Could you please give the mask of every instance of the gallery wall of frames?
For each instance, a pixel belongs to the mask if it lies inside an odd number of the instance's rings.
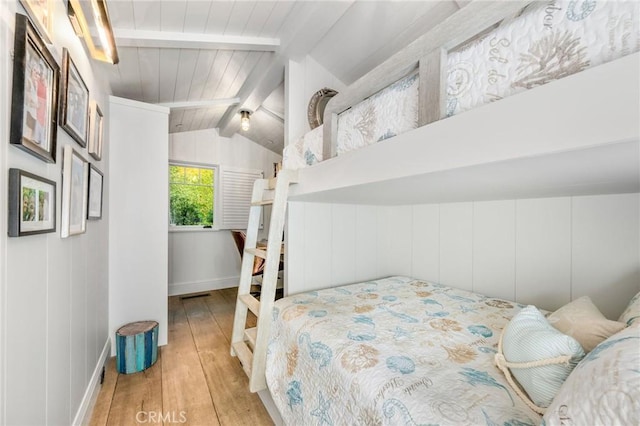
[[[68,0],[1,0],[0,6],[0,352],[0,424],[83,424],[104,361],[110,353],[109,308],[109,238],[111,217],[109,208],[110,176],[110,89],[104,74],[112,69],[92,61],[81,38],[77,36],[68,17]]]
[[[67,47],[62,47],[62,63],[58,64],[46,44],[51,38],[37,6],[44,7],[50,2],[38,3],[24,0],[25,5],[31,16],[15,13],[15,27],[10,140],[10,144],[43,161],[56,164],[61,160],[62,175],[60,216],[60,237],[65,238],[86,232],[86,220],[101,220],[103,199],[103,174],[95,164],[91,164],[76,147],[69,145],[64,146],[62,159],[56,159],[58,125],[82,148],[86,148],[89,156],[96,160],[101,160],[104,140],[104,119],[99,104],[94,100]],[[8,236],[18,237],[42,233],[56,232],[57,193],[58,187],[56,183],[25,170],[9,169]]]

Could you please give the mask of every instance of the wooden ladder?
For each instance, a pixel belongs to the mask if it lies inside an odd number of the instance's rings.
[[[277,178],[256,180],[254,184],[241,269],[231,343],[231,355],[238,357],[249,380],[250,392],[257,392],[266,388],[265,371],[267,346],[269,338],[279,268],[288,192],[290,184],[297,182],[297,170],[281,170]],[[266,205],[272,205],[266,250],[257,249],[257,238],[262,208]],[[260,300],[250,294],[254,261],[256,256],[266,259],[260,295]],[[257,315],[257,327],[246,329],[247,309]]]

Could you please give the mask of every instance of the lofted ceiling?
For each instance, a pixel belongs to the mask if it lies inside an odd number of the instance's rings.
[[[350,84],[456,11],[462,1],[306,1],[112,0],[107,3],[120,57],[119,65],[97,64],[108,81],[115,96],[171,107],[169,132],[179,132],[219,127],[221,135],[230,136],[237,132],[275,152],[282,153],[284,136],[284,65],[290,59],[301,59],[308,54],[346,85]],[[243,108],[253,111],[250,131],[240,131],[238,111]]]

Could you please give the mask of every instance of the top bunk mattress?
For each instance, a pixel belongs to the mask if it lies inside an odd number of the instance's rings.
[[[616,1],[598,2],[591,0],[551,0],[532,3],[515,16],[448,53],[446,69],[446,116],[452,116],[571,75],[592,67],[616,60],[640,50],[640,1]],[[418,128],[419,76],[413,73],[338,115],[336,154],[341,155]],[[297,146],[285,151],[284,168],[302,168],[322,161],[322,134],[318,132],[296,142]]]
[[[500,332],[522,305],[407,277],[396,276],[388,278],[291,296],[275,302],[272,340],[268,346],[266,376],[268,386],[286,425],[334,424],[339,425],[362,424],[438,424],[442,425],[503,424],[538,425],[541,417],[528,408],[509,387],[503,375],[493,363]]]

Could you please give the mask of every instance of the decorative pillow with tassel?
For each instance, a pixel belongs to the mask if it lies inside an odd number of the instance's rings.
[[[530,305],[526,307],[513,317],[503,331],[500,339],[498,352],[495,357],[496,364],[506,376],[507,380],[512,387],[528,406],[538,413],[543,414],[568,376],[585,354],[581,344],[573,338],[562,333],[549,324],[541,312],[534,306]]]

